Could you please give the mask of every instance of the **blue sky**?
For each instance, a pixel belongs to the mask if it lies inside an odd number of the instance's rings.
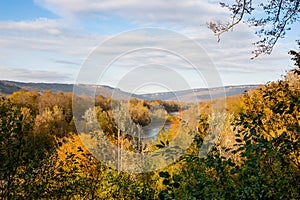
[[[300,36],[295,24],[293,31],[288,33],[287,37],[279,42],[270,56],[263,55],[254,60],[250,60],[251,52],[255,47],[250,45],[258,39],[253,33],[253,29],[244,24],[239,25],[231,32],[224,34],[219,44],[210,30],[205,27],[206,22],[218,19],[229,20],[227,11],[221,8],[216,1],[209,1],[189,0],[185,1],[171,0],[166,1],[156,0],[151,1],[131,0],[126,1],[120,0],[33,0],[11,0],[7,1],[0,1],[0,79],[30,82],[46,82],[75,83],[80,70],[91,53],[101,46],[102,42],[123,32],[141,28],[154,27],[177,32],[198,43],[219,73],[223,85],[258,84],[279,79],[282,74],[293,66],[287,53],[291,49],[297,48],[295,41]],[[118,87],[128,91],[127,85],[133,86],[134,82],[121,85],[122,79],[131,74],[130,70],[138,66],[142,67],[144,63],[160,64],[179,73],[187,81],[191,88],[206,87],[205,77],[199,78],[188,66],[180,65],[179,61],[162,52],[144,52],[125,56],[121,61],[111,66],[107,73],[99,83]],[[122,48],[117,45],[126,45],[130,48],[136,41],[136,37],[132,36],[109,48],[107,52],[112,52]],[[165,87],[159,87],[153,85],[153,89],[148,85],[138,93],[165,91]],[[162,45],[169,46],[175,45],[179,48],[181,44],[166,44],[161,40]],[[143,37],[147,38],[150,34],[137,37],[143,43]],[[144,74],[138,74],[135,79],[139,79]],[[186,89],[177,84],[177,89]],[[189,49],[190,53],[194,53],[195,49]]]
[[[1,4],[0,11],[0,19],[3,20],[14,20],[18,21],[27,20],[34,20],[34,19],[43,17],[44,18],[56,18],[60,17],[58,16],[54,13],[38,5],[31,0],[11,0],[7,1],[1,1],[0,6]]]

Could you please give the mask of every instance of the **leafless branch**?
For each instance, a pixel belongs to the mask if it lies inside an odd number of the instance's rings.
[[[299,6],[300,0],[271,0],[266,4],[262,3],[258,6],[262,7],[266,14],[266,17],[257,17],[253,16],[252,11],[255,9],[252,5],[252,0],[236,0],[236,4],[228,5],[224,3],[220,3],[222,7],[228,8],[232,15],[231,14],[232,22],[226,23],[219,21],[215,22],[211,22],[207,24],[209,28],[213,31],[214,35],[218,37],[218,42],[220,41],[220,37],[223,33],[227,32],[246,18],[246,22],[251,26],[260,27],[260,29],[255,33],[263,39],[253,44],[257,45],[257,49],[253,51],[254,55],[253,59],[263,53],[266,54],[270,54],[272,51],[279,38],[283,38],[288,30],[290,30],[290,25],[300,20],[300,11]],[[269,28],[268,24],[272,26]]]

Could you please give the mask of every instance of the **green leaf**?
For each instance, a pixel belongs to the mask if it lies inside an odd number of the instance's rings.
[[[163,178],[169,178],[170,176],[171,175],[167,172],[159,172],[159,176]]]
[[[176,173],[173,177],[173,181],[176,182],[178,182],[182,180],[182,176],[181,176],[177,174]]]
[[[163,185],[170,185],[170,180],[166,179],[163,180]]]
[[[180,187],[180,183],[176,182],[174,183],[173,184],[174,188],[179,188]]]

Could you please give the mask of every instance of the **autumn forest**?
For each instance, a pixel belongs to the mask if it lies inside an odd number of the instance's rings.
[[[42,92],[21,90],[0,98],[0,199],[300,199],[300,192],[300,106],[300,83],[299,54],[294,53],[295,68],[284,75],[281,80],[267,84],[246,92],[242,95],[226,97],[226,111],[217,113],[210,110],[215,100],[200,102],[196,105],[169,101],[132,99],[126,102],[99,95],[94,100],[94,107],[87,110],[82,105],[91,98],[87,96],[74,97],[72,93],[55,92]],[[119,155],[112,149],[104,148],[101,142],[104,137],[118,150],[122,145],[122,151],[137,152],[146,160],[149,152],[156,152],[168,148],[166,155],[146,163],[152,170],[147,170],[137,173],[129,169],[130,165],[137,161],[130,157],[120,166]],[[147,140],[141,140],[141,129],[154,121],[164,119],[165,125],[159,128],[157,136]],[[215,130],[220,130],[217,139],[213,140],[213,145],[203,157],[199,155],[207,137]],[[129,110],[130,123],[122,118],[117,120],[116,105],[126,104]],[[118,161],[117,165],[110,165],[95,157],[96,150]],[[200,114],[196,117],[196,121],[188,123],[182,119],[184,115],[190,116],[191,109],[198,109]],[[81,121],[77,124],[71,107],[75,97],[77,103],[76,116],[81,115]],[[191,132],[195,133],[187,149],[181,149],[179,144],[184,144]],[[93,127],[93,123],[100,125],[98,129]],[[216,123],[218,127],[212,128],[211,123]],[[151,112],[156,107],[163,108]],[[77,132],[79,125],[82,132]],[[97,121],[93,122],[93,115]],[[126,130],[123,126],[129,126]]]

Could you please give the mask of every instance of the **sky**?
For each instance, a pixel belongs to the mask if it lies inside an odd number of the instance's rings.
[[[102,84],[120,88],[129,92],[144,93],[216,86],[227,85],[262,84],[280,79],[285,72],[293,67],[288,51],[297,48],[295,41],[299,36],[297,25],[276,45],[271,55],[262,55],[251,61],[252,51],[256,48],[251,44],[259,39],[252,28],[245,24],[240,24],[231,31],[222,35],[220,43],[206,26],[207,22],[214,20],[229,20],[229,14],[227,10],[220,7],[216,0],[154,0],[150,1],[134,0],[1,0],[0,7],[0,79],[27,82],[69,83],[73,84],[78,83]]]

